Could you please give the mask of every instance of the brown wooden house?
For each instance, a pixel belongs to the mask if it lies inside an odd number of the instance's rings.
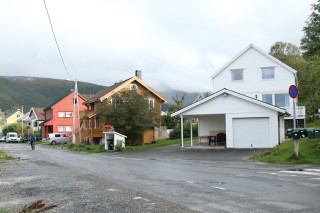
[[[107,87],[83,103],[86,107],[87,110],[81,111],[80,115],[81,119],[81,141],[86,143],[95,144],[100,144],[104,143],[104,136],[103,132],[106,132],[105,126],[108,121],[101,120],[97,114],[98,104],[107,99],[111,99],[112,95],[124,89],[133,90],[137,90],[137,92],[141,94],[147,92],[149,104],[153,104],[155,108],[159,110],[159,116],[161,116],[161,107],[164,102],[167,102],[167,100],[151,87],[141,80],[141,71],[136,71],[136,75],[128,79],[114,84],[114,85]],[[153,126],[147,129],[141,137],[141,143],[150,143],[154,140],[158,139],[159,135],[158,129],[161,125],[160,123],[155,127]],[[165,137],[164,132],[160,137]],[[79,137],[79,132],[76,136]]]

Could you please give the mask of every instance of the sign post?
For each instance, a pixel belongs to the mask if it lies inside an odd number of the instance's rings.
[[[295,132],[296,126],[296,99],[298,95],[298,89],[295,85],[291,85],[289,88],[289,95],[293,100],[293,128]],[[299,142],[297,138],[295,137],[293,137],[294,143],[294,148],[295,156],[298,157],[299,155]]]

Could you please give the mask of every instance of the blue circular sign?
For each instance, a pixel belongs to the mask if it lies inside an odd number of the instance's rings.
[[[295,85],[291,85],[289,88],[289,96],[294,99],[295,98],[297,98],[298,94],[298,89]]]

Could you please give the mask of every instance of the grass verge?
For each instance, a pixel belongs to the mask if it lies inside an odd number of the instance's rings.
[[[53,146],[57,148],[67,149],[72,151],[76,151],[94,153],[100,153],[105,151],[105,147],[104,144],[100,145],[85,145],[65,144],[59,144],[57,145],[52,145]],[[121,151],[132,151],[137,150],[148,149],[153,148],[166,146],[175,144],[180,143],[180,139],[165,139],[163,140],[157,140],[155,143],[138,145],[131,146],[127,146]],[[190,138],[187,138],[183,140],[187,140],[186,141],[190,140]],[[52,146],[50,145],[48,145],[48,146]]]
[[[175,144],[180,143],[180,138],[178,139],[168,139],[158,140],[154,142],[156,143],[144,144],[140,145],[126,146],[125,150],[128,151],[140,150],[145,149],[160,147],[171,145]],[[191,139],[190,138],[186,138],[183,140],[187,141]]]
[[[299,139],[299,155],[297,158],[294,153],[294,147],[293,140],[287,141],[282,143],[274,148],[261,152],[253,154],[251,157],[251,160],[260,161],[270,163],[283,164],[287,163],[302,164],[320,164],[320,139],[309,139],[305,138],[303,139]]]
[[[11,156],[5,153],[4,151],[0,150],[0,159],[7,160],[12,160],[15,159]]]

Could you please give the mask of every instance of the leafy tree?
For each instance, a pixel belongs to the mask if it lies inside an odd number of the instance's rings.
[[[153,127],[158,125],[159,119],[159,111],[157,110],[158,106],[152,108],[146,100],[148,94],[140,94],[133,90],[121,90],[121,91],[113,95],[112,99],[103,101],[98,108],[98,116],[102,117],[105,121],[109,123],[114,127],[116,131],[127,136],[128,137],[126,141],[127,145],[132,145],[140,143],[141,136],[147,128]]]
[[[319,107],[320,107],[320,86],[319,88],[320,82],[320,56],[314,56],[310,58],[309,59],[304,70],[300,71],[298,71],[299,87],[299,102],[306,106],[307,114],[312,116],[314,115],[314,111]]]
[[[180,99],[177,94],[175,97],[172,97],[174,104],[170,105],[169,109],[168,110],[167,115],[163,116],[162,119],[162,123],[168,127],[166,128],[172,129],[177,128],[175,127],[179,126],[179,118],[175,118],[171,117],[171,114],[183,108],[184,102],[186,95],[184,94]]]
[[[17,123],[10,124],[4,127],[2,131],[2,132],[4,136],[9,132],[15,132],[19,135],[23,135],[21,134],[22,132],[22,124],[19,122]],[[25,136],[28,132],[27,128],[25,125],[23,129],[24,134]]]
[[[311,57],[316,55],[320,55],[320,0],[318,0],[316,4],[312,4],[312,12],[307,21],[306,20],[306,24],[303,29],[304,33],[304,35],[302,39],[301,40],[301,48],[304,52],[303,51],[303,55],[307,60]]]

